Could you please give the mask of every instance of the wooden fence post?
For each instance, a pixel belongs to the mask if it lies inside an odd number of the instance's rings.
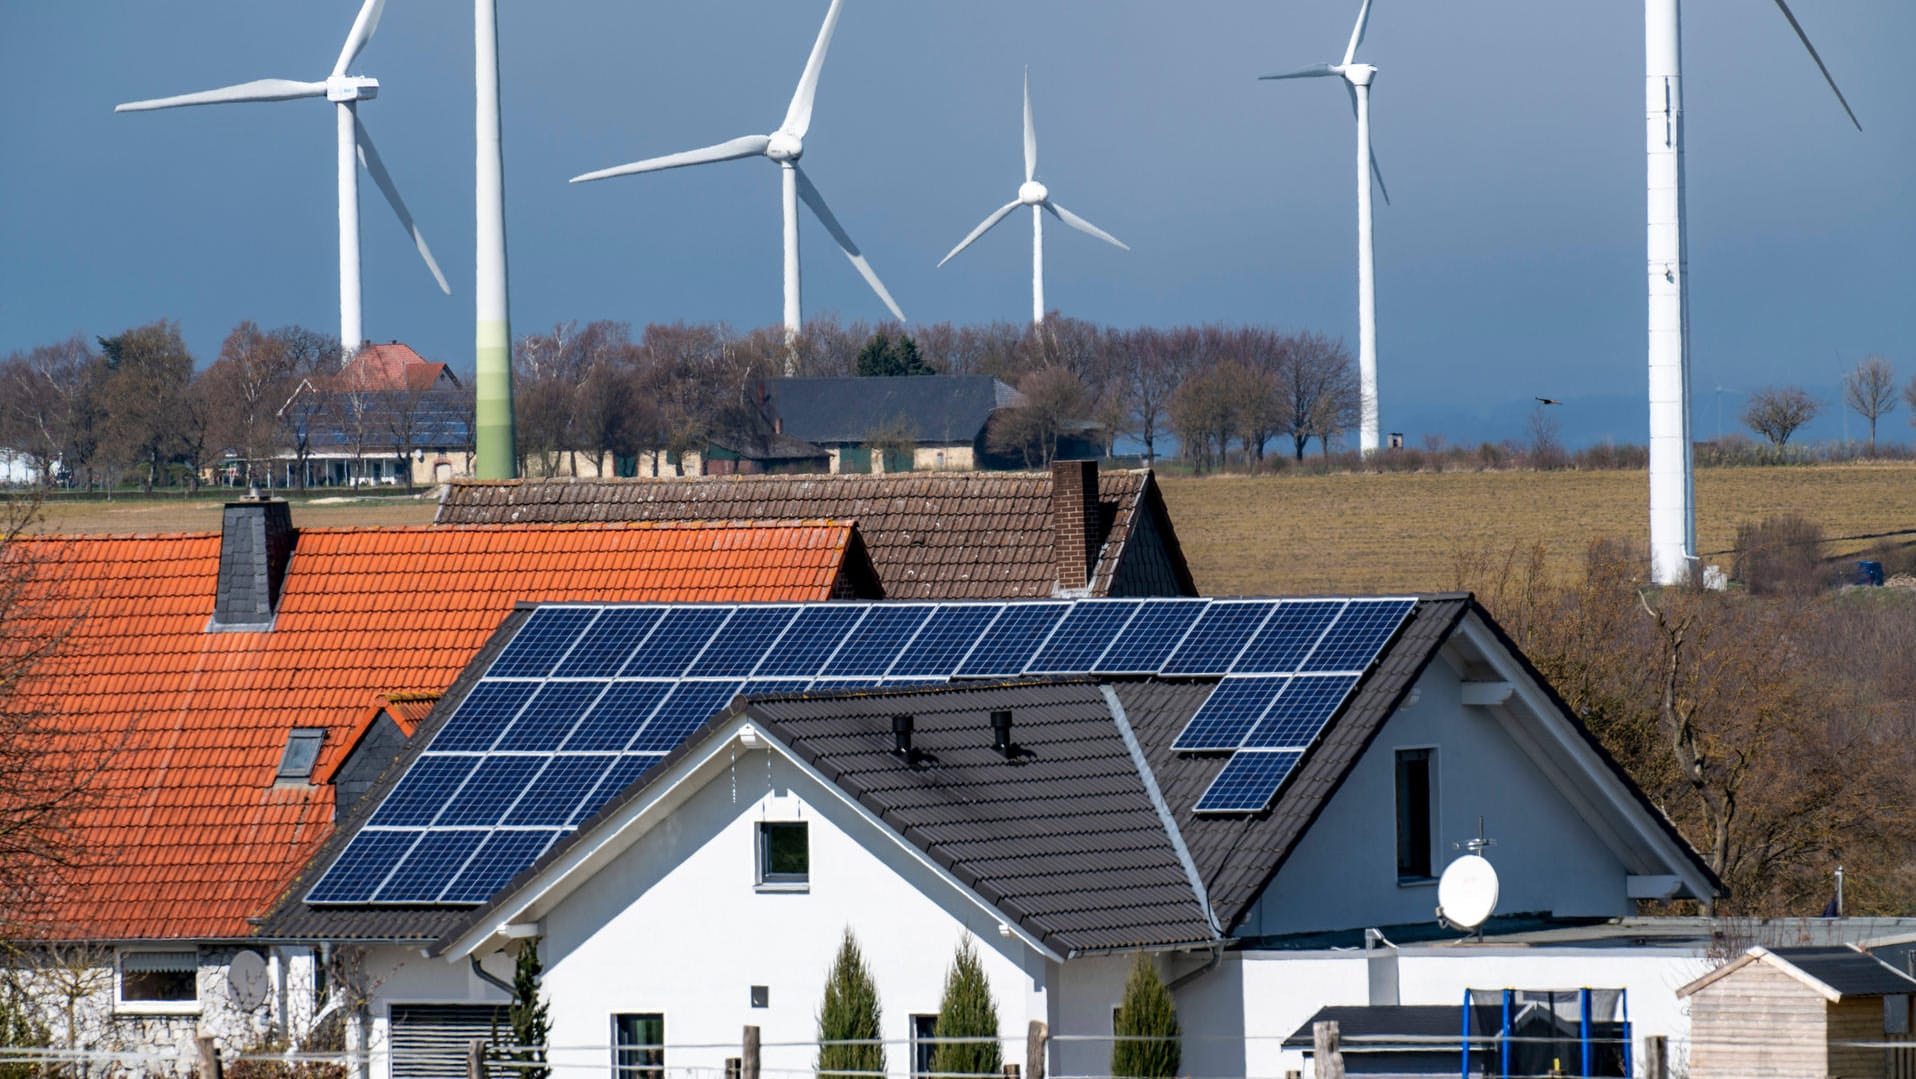
[[[746,1025],[743,1029],[740,1075],[742,1079],[759,1079],[761,1062],[760,1051],[760,1028],[755,1025]]]
[[[1048,1036],[1048,1026],[1044,1021],[1030,1021],[1027,1036],[1026,1059],[1024,1072],[1026,1079],[1045,1079]]]
[[[469,1042],[466,1065],[467,1079],[487,1079],[486,1055],[487,1043],[484,1039],[474,1039]]]
[[[1318,1079],[1344,1079],[1345,1074],[1341,1052],[1341,1040],[1339,1023],[1333,1019],[1313,1022],[1315,1073]]]
[[[1015,1063],[1003,1064],[1003,1073],[1004,1079],[1020,1079],[1020,1066]]]
[[[210,1035],[202,1034],[197,1036],[196,1043],[202,1079],[222,1079],[223,1067],[219,1052],[214,1038]]]
[[[1644,1037],[1644,1076],[1648,1079],[1667,1079],[1668,1069],[1668,1058],[1667,1037],[1658,1035]]]

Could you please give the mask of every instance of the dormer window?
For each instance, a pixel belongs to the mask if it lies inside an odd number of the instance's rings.
[[[275,779],[279,783],[303,783],[309,781],[315,766],[324,738],[324,730],[320,728],[295,728],[290,732]]]

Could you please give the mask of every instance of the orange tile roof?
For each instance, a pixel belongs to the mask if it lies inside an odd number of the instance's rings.
[[[387,344],[370,344],[363,346],[331,381],[336,388],[370,391],[424,391],[432,388],[450,372],[446,363],[427,361],[405,344],[394,342]]]
[[[850,524],[622,524],[300,530],[270,632],[208,632],[218,578],[219,535],[47,537],[18,541],[5,555],[33,560],[44,601],[33,634],[69,627],[69,634],[24,692],[76,751],[100,761],[96,798],[74,823],[84,864],[32,918],[46,939],[222,939],[247,935],[247,918],[262,913],[332,828],[333,787],[273,787],[290,728],[319,727],[328,732],[315,775],[329,775],[374,706],[387,706],[402,724],[424,715],[421,697],[445,690],[516,601],[755,601],[828,599],[858,546]]]

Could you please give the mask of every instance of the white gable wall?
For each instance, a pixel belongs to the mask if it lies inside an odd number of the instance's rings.
[[[1499,913],[1548,912],[1560,916],[1620,916],[1634,911],[1626,892],[1626,867],[1504,728],[1503,710],[1461,704],[1461,678],[1442,660],[1431,663],[1416,684],[1416,701],[1390,718],[1237,931],[1238,936],[1260,936],[1432,921],[1437,901],[1435,881],[1399,884],[1396,866],[1396,750],[1435,747],[1435,871],[1462,853],[1451,846],[1476,836],[1479,815],[1496,845],[1486,853],[1500,876]]]

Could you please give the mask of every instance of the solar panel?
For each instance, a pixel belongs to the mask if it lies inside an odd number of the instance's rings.
[[[482,681],[465,699],[434,739],[434,748],[443,751],[483,751],[489,748],[527,700],[539,688],[538,683],[526,681]]]
[[[491,666],[494,677],[543,677],[549,673],[599,611],[595,608],[569,607],[543,607],[533,612]]]
[[[628,749],[635,751],[666,752],[677,746],[684,736],[701,725],[734,697],[741,687],[739,683],[731,681],[713,682],[684,682],[675,687],[653,714]]]
[[[1317,643],[1325,630],[1345,606],[1343,600],[1311,600],[1307,601],[1284,601],[1273,615],[1250,641],[1231,667],[1233,674],[1291,673]]]
[[[739,695],[795,695],[805,692],[809,684],[805,679],[759,679],[747,682],[737,690]]]
[[[929,617],[934,608],[924,605],[874,606],[820,673],[829,676],[874,677],[883,675],[898,657],[905,645]]]
[[[1099,662],[1100,673],[1156,673],[1208,606],[1204,600],[1155,600],[1146,603],[1117,636]]]
[[[1097,659],[1112,645],[1114,639],[1143,604],[1137,601],[1079,602],[1060,623],[1026,668],[1029,673],[1073,673],[1098,669]]]
[[[604,611],[583,635],[553,674],[557,677],[607,678],[617,674],[657,624],[664,612],[656,608],[612,608]]]
[[[1342,704],[1358,680],[1356,675],[1306,675],[1291,679],[1265,716],[1244,739],[1243,748],[1307,748]]]
[[[608,754],[554,756],[535,779],[529,782],[524,793],[500,821],[506,825],[563,826],[569,822],[581,801],[588,797],[618,758]]]
[[[505,733],[495,744],[498,750],[539,751],[555,751],[565,740],[586,710],[608,686],[603,681],[553,681],[543,685]]]
[[[1203,675],[1225,673],[1245,644],[1278,605],[1277,601],[1250,601],[1246,602],[1213,602],[1207,608],[1181,644],[1160,670],[1166,674]]]
[[[1413,600],[1352,601],[1329,630],[1301,669],[1309,671],[1365,671],[1371,664],[1414,606],[1414,601]]]
[[[591,817],[663,758],[663,754],[626,754],[617,759],[590,794],[584,799],[567,823],[574,826]]]
[[[646,719],[671,689],[674,683],[662,681],[644,682],[615,682],[574,728],[560,748],[567,751],[617,750],[625,748]]]
[[[430,825],[449,795],[458,789],[481,760],[472,756],[451,756],[430,752],[417,758],[399,784],[377,809],[367,823],[371,828],[418,826]]]
[[[938,608],[899,656],[889,673],[893,676],[950,676],[964,656],[977,642],[1001,611],[1001,605],[946,605]]]
[[[796,607],[741,607],[734,613],[687,673],[691,677],[742,677],[751,674],[772,644],[782,635],[798,613]]]
[[[391,903],[432,902],[484,841],[489,833],[483,829],[431,831],[425,833],[393,870],[374,896],[374,902]]]
[[[534,861],[560,833],[556,830],[532,830],[498,830],[493,832],[439,897],[439,902],[461,904],[481,903]],[[314,903],[327,901],[309,897]]]
[[[1283,690],[1288,679],[1280,677],[1225,678],[1219,683],[1173,743],[1173,750],[1193,752],[1234,750],[1243,743],[1245,736],[1258,722]]]
[[[781,640],[766,656],[755,673],[761,677],[805,677],[815,675],[838,647],[846,634],[866,613],[867,608],[861,605],[810,606],[804,609]]]
[[[366,828],[356,834],[308,896],[310,902],[321,903],[362,901],[372,896],[396,863],[422,834],[417,831],[391,831]]]
[[[640,651],[633,656],[621,673],[624,677],[678,677],[708,644],[732,610],[728,607],[677,607],[667,611]]]
[[[1065,615],[1071,605],[1060,603],[1009,604],[964,661],[957,674],[971,676],[1013,676],[1021,674],[1050,631]]]
[[[527,783],[543,766],[545,760],[537,755],[491,755],[483,760],[452,799],[448,801],[433,823],[439,826],[481,826],[495,824],[525,789]]]
[[[1280,788],[1303,754],[1295,751],[1245,750],[1234,754],[1195,805],[1195,812],[1253,814],[1267,809]]]

